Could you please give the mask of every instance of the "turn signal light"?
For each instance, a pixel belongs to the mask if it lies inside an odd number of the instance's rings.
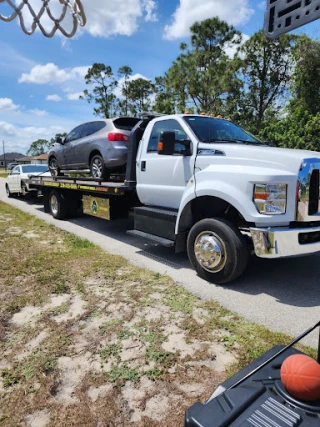
[[[128,142],[129,140],[129,136],[121,133],[109,133],[108,136],[108,140],[112,142],[119,142],[117,141]]]
[[[158,145],[158,151],[163,151],[163,142],[159,142]]]

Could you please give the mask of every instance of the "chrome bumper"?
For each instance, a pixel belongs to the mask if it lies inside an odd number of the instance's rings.
[[[320,252],[320,232],[320,227],[292,229],[292,228],[279,228],[250,228],[251,235],[253,240],[255,253],[258,257],[267,258],[275,258],[288,257],[311,254],[313,253]],[[319,241],[312,241],[314,240],[319,240]]]

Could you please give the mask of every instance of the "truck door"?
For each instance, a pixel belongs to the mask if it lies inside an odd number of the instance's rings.
[[[138,155],[137,168],[137,190],[140,201],[147,205],[157,206],[178,209],[186,186],[188,182],[194,173],[194,162],[195,154],[187,156],[183,154],[185,147],[181,144],[179,144],[179,140],[191,139],[180,123],[174,119],[156,121],[152,129],[151,134],[144,136],[149,139],[143,143]],[[175,132],[176,145],[174,155],[159,155],[157,151],[161,133],[168,131]]]

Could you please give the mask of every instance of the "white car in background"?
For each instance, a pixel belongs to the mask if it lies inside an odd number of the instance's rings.
[[[36,192],[36,189],[30,189],[26,181],[32,176],[39,176],[37,175],[46,176],[51,176],[51,175],[46,164],[27,164],[25,165],[19,165],[14,167],[11,171],[7,178],[5,185],[6,191],[8,197],[12,197],[14,194],[23,195],[30,191]]]

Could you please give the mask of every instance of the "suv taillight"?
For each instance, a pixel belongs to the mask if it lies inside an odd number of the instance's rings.
[[[126,135],[121,133],[109,133],[108,136],[108,140],[113,142],[118,141],[128,142],[129,140],[129,136]]]

